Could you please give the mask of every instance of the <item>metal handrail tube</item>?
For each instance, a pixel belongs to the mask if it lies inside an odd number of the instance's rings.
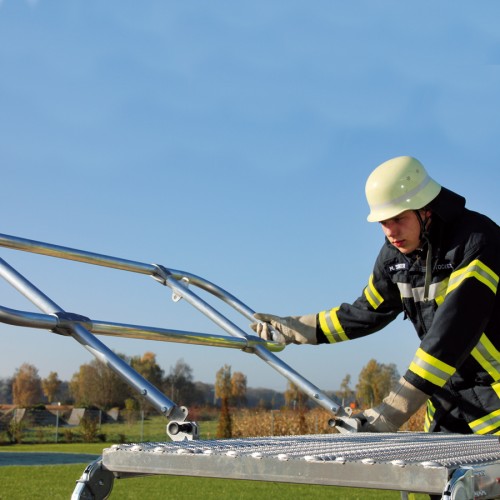
[[[94,334],[119,337],[180,343],[238,349],[243,350],[267,343],[258,337],[249,337],[245,339],[205,333],[166,329],[154,327],[109,322],[97,320],[89,320],[90,324],[87,329]],[[15,310],[4,306],[0,306],[0,322],[12,325],[53,331],[58,328],[66,328],[67,323],[54,315]]]
[[[0,245],[7,248],[39,254],[96,265],[149,275],[155,277],[158,273],[159,268],[165,269],[161,266],[134,261],[77,249],[4,234],[0,234]],[[187,278],[189,282],[201,288],[222,300],[249,319],[252,320],[253,311],[237,298],[225,290],[211,282],[193,274],[178,270],[166,269],[168,273],[172,275],[175,279]]]
[[[109,367],[141,394],[156,409],[167,416],[177,413],[178,407],[155,387],[141,376],[124,361],[80,324],[74,323],[68,323],[68,330],[69,334],[99,360]],[[2,259],[0,257],[0,275],[15,288],[23,294],[45,313],[50,314],[64,313],[63,309],[46,296],[24,277]]]
[[[260,344],[265,344],[265,341],[257,337],[253,338],[244,339],[212,334],[165,329],[160,328],[126,324],[114,323],[92,320],[92,333],[109,336],[116,336],[124,338],[129,338],[191,344],[196,345],[230,348],[244,350]]]
[[[10,325],[51,330],[57,327],[58,321],[57,316],[10,309],[4,306],[0,306],[0,322]]]
[[[0,246],[8,248],[41,254],[54,257],[77,261],[91,264],[139,273],[153,275],[157,268],[153,265],[114,257],[57,245],[17,237],[3,234],[0,234]]]

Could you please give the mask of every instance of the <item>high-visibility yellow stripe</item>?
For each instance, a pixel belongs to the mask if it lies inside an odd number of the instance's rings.
[[[483,369],[485,369],[495,382],[500,380],[500,352],[495,347],[484,333],[483,334],[478,343],[471,353],[475,360],[480,364]]]
[[[500,434],[500,430],[498,430],[500,426],[500,409],[499,409],[481,418],[475,420],[469,423],[469,425],[473,432],[477,434]]]
[[[491,387],[495,392],[500,399],[500,382],[494,382]]]
[[[337,315],[337,311],[339,310],[339,307],[335,307],[337,308],[332,309],[331,314],[335,328],[340,337],[344,340],[348,340],[348,338],[344,331],[343,327],[341,325]]]
[[[326,323],[326,317],[325,319],[326,312],[324,311],[319,313],[319,317],[318,317],[321,330],[325,335],[329,343],[335,343],[335,340],[327,324]]]
[[[365,288],[364,293],[365,297],[370,304],[374,308],[372,309],[376,309],[381,305],[384,300],[373,284],[373,273],[369,279],[368,286]]]
[[[440,387],[443,387],[451,376],[455,373],[456,369],[450,365],[447,364],[438,359],[419,348],[416,352],[415,356],[408,369],[426,380]]]
[[[439,296],[435,299],[436,301],[436,303],[439,307],[444,301],[444,296]]]
[[[337,314],[339,307],[335,307],[329,311],[324,311],[319,313],[319,321],[320,327],[322,331],[325,335],[330,343],[335,343],[347,340],[350,340],[345,333],[343,328],[340,323]]]
[[[450,275],[447,293],[448,294],[462,284],[465,279],[470,278],[475,278],[492,290],[493,293],[496,294],[499,280],[499,276],[494,271],[479,260],[477,259],[470,263],[467,267],[457,270]]]
[[[409,367],[410,371],[415,373],[424,379],[430,382],[439,387],[443,387],[448,380],[441,377],[439,377],[424,369],[412,362]]]
[[[474,358],[488,373],[492,378],[494,382],[491,386],[500,399],[500,353],[484,333],[483,333],[478,343],[471,353]],[[475,434],[500,434],[500,410],[497,410],[485,416],[468,424]]]
[[[424,424],[424,430],[425,432],[429,432],[430,426],[434,418],[435,410],[435,408],[431,401],[432,400],[427,400],[427,409]]]
[[[451,376],[457,370],[450,365],[427,353],[423,349],[419,348],[417,350],[417,354],[419,358],[432,365]]]

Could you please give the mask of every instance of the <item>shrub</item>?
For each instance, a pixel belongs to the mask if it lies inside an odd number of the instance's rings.
[[[22,442],[23,434],[24,434],[25,426],[22,421],[18,422],[12,419],[7,429],[7,434],[9,439],[11,443],[16,443],[18,444]]]
[[[287,409],[277,411],[255,410],[242,410],[233,416],[233,437],[246,437],[296,435],[326,433],[337,432],[328,425],[328,421],[332,418],[332,415],[323,409],[316,408],[311,410],[304,410],[298,411]]]
[[[72,443],[74,440],[75,436],[72,430],[68,428],[65,428],[63,432],[64,437],[64,441],[68,443]]]
[[[81,420],[80,423],[81,434],[83,441],[87,443],[94,442],[97,440],[98,432],[98,423],[97,419],[85,415]]]

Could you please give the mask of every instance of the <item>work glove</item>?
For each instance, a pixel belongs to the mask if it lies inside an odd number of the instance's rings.
[[[401,377],[395,389],[385,398],[381,404],[373,408],[369,409],[354,417],[361,421],[359,432],[396,432],[422,405],[429,397],[428,395],[418,389]]]
[[[280,317],[274,315],[259,313],[253,315],[259,321],[250,325],[252,329],[256,332],[258,336],[265,340],[272,340],[285,344],[317,344],[316,331],[316,314],[312,314],[301,316],[296,316]],[[279,333],[279,338],[273,339],[271,330],[269,324]]]

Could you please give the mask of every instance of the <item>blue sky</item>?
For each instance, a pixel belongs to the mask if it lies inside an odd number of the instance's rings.
[[[381,228],[366,221],[365,181],[372,168],[391,157],[406,154],[418,157],[437,181],[467,197],[469,207],[500,221],[498,199],[500,152],[500,42],[498,2],[300,1],[149,1],[65,2],[0,0],[0,157],[3,217],[0,232],[187,271],[219,284],[257,311],[293,315],[316,312],[356,298],[365,285],[382,240]],[[168,292],[149,277],[2,249],[0,255],[66,310],[96,319],[215,333],[222,332],[185,302],[173,303]],[[369,359],[396,364],[403,374],[418,345],[412,326],[400,318],[382,332],[364,339],[335,346],[290,346],[279,356],[322,389],[336,389],[347,372],[355,379]],[[134,356],[152,350],[167,373],[180,357],[192,366],[195,379],[211,383],[224,363],[247,375],[249,385],[285,390],[286,380],[254,356],[239,351],[132,340],[101,338],[115,351]],[[42,377],[55,370],[66,381],[92,356],[75,341],[46,332],[0,325],[0,377],[11,376],[24,361],[36,365]],[[35,312],[34,306],[3,281],[0,285],[1,305]]]

